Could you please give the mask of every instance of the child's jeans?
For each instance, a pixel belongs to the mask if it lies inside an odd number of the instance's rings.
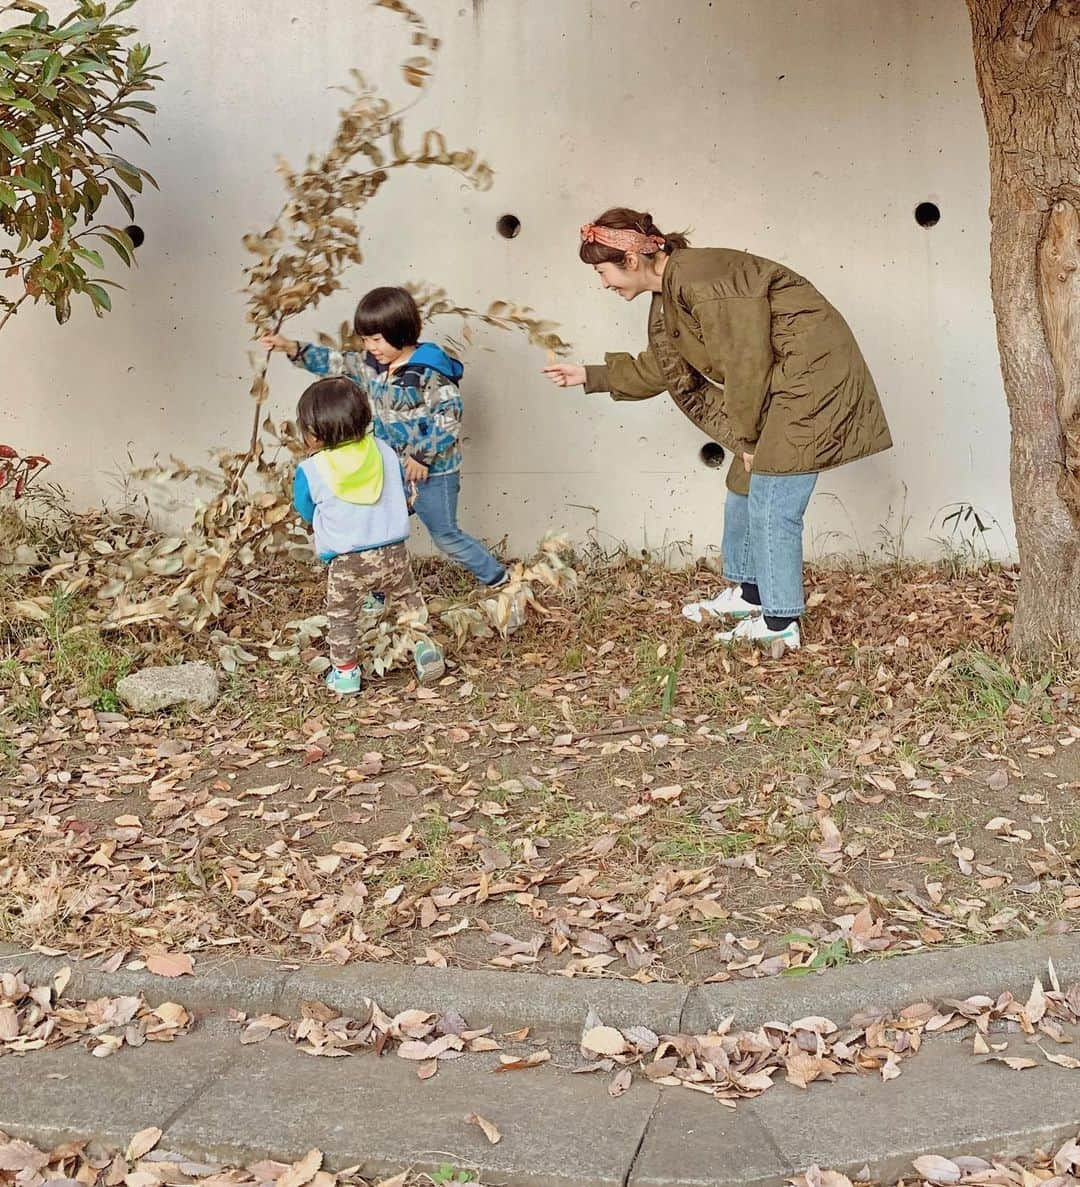
[[[751,474],[749,497],[728,491],[725,507],[722,547],[723,573],[730,582],[757,584],[761,596],[763,613],[768,617],[799,618],[805,611],[803,584],[803,518],[817,481],[817,474],[789,475]]]
[[[505,575],[506,569],[480,541],[462,531],[457,522],[457,509],[461,482],[460,473],[430,475],[425,482],[417,483],[414,510],[430,534],[435,545],[450,558],[471,571],[480,583],[490,586],[499,583]]]
[[[331,663],[338,668],[347,668],[358,661],[358,637],[357,624],[365,597],[376,590],[384,593],[389,600],[397,600],[399,612],[421,612],[426,605],[415,581],[406,545],[401,543],[377,549],[336,556],[329,564],[327,583],[327,613],[329,620],[328,638]]]

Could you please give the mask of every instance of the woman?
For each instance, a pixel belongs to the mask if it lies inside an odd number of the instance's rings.
[[[722,542],[724,577],[733,584],[710,601],[685,608],[686,615],[700,622],[702,610],[739,622],[717,638],[727,642],[784,643],[789,650],[801,647],[799,621],[805,610],[802,574],[803,518],[820,472],[882,451],[893,443],[875,385],[848,325],[812,285],[782,265],[748,253],[725,249],[691,249],[684,235],[662,233],[647,213],[616,207],[581,229],[580,260],[595,267],[604,288],[630,301],[650,292],[649,346],[641,355],[607,354],[604,366],[551,365],[544,371],[559,387],[584,386],[587,392],[609,392],[616,401],[646,399],[668,390],[678,407],[709,436],[732,451]]]

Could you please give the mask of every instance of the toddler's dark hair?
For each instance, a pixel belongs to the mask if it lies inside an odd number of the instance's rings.
[[[331,377],[320,380],[308,387],[302,395],[298,404],[297,423],[301,431],[321,442],[325,448],[333,448],[365,437],[371,425],[372,413],[366,396],[362,389],[350,379],[343,377]]]
[[[422,322],[420,312],[412,296],[405,289],[398,287],[380,287],[370,291],[359,302],[354,318],[354,329],[357,336],[361,337],[381,334],[388,343],[398,349],[416,345],[419,340]]]

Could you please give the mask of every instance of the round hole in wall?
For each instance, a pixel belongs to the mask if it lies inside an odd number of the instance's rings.
[[[519,218],[512,214],[505,214],[497,220],[496,229],[499,235],[506,239],[512,239],[517,237],[521,230],[521,222]]]
[[[940,208],[933,202],[920,202],[915,209],[915,219],[920,227],[929,228],[937,225],[941,217]]]
[[[719,468],[723,463],[725,459],[725,452],[722,446],[714,442],[708,442],[702,446],[700,453],[700,458],[704,465],[711,468]]]
[[[139,225],[131,225],[124,228],[125,233],[131,241],[135,248],[140,247],[145,241],[146,236],[144,231]]]

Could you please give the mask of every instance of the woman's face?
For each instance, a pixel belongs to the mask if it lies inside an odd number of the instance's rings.
[[[605,262],[594,266],[600,279],[604,289],[615,293],[629,302],[647,290],[645,271],[640,257],[631,253],[626,256],[625,266],[621,267],[613,263]]]

